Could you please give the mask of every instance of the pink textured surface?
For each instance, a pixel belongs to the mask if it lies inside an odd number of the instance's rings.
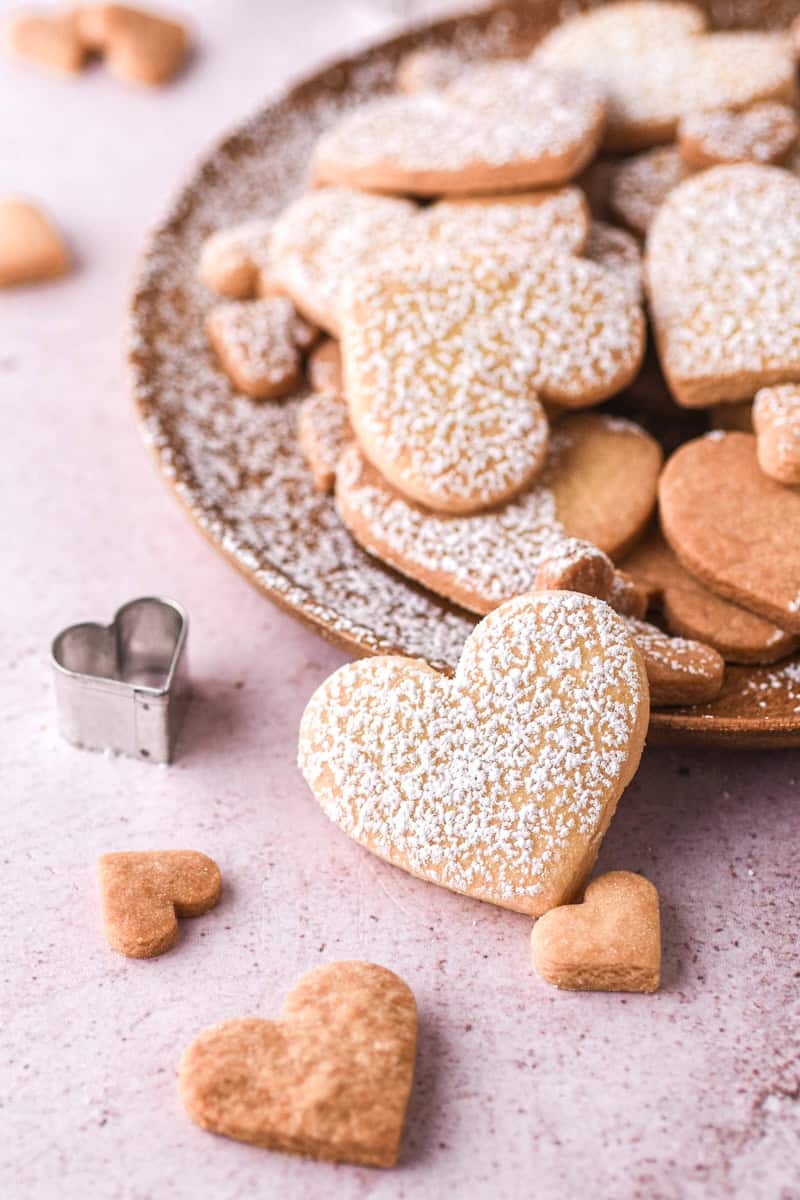
[[[73,242],[80,267],[62,283],[0,295],[0,389],[4,414],[0,737],[3,759],[3,1127],[0,1193],[11,1198],[280,1197],[566,1197],[797,1197],[799,1168],[798,1027],[797,756],[649,752],[604,844],[600,866],[641,870],[658,885],[663,900],[664,987],[654,998],[561,994],[534,978],[529,965],[529,921],[419,883],[372,858],[326,822],[295,768],[296,730],[305,700],[343,656],[272,607],[207,547],[161,484],[135,429],[121,363],[123,314],[129,279],[144,229],[207,140],[300,68],[388,25],[388,6],[351,3],[192,4],[205,44],[192,72],[165,93],[130,92],[99,72],[65,83],[1,63],[0,109],[4,114],[4,189],[32,194],[51,207]],[[422,1021],[418,1065],[400,1167],[391,1173],[310,1163],[213,1138],[188,1122],[175,1092],[175,1067],[182,1047],[202,1026],[229,1016],[276,1013],[289,986],[305,969],[337,957],[365,957],[395,968],[416,992]],[[191,611],[190,663],[197,691],[172,768],[75,751],[57,736],[47,657],[49,640],[66,622],[109,618],[120,601],[154,590],[175,596]],[[222,904],[207,916],[184,923],[178,948],[158,961],[126,961],[103,944],[95,891],[95,859],[103,850],[160,847],[198,847],[218,860],[226,880]]]

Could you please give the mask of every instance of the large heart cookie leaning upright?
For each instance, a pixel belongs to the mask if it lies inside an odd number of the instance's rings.
[[[777,483],[759,469],[756,438],[751,434],[719,431],[683,445],[669,460],[658,483],[662,529],[673,550],[686,568],[712,590],[776,623],[780,628],[800,634],[800,490]]]
[[[681,405],[692,407],[750,398],[763,386],[800,379],[800,180],[780,168],[743,164],[711,169],[687,180],[669,194],[649,231],[646,268],[648,292],[662,367],[673,395]]]
[[[620,390],[636,375],[643,351],[644,323],[640,307],[617,277],[593,263],[570,255],[470,254],[462,247],[452,261],[425,262],[413,253],[359,272],[345,284],[342,295],[342,352],[351,422],[364,453],[392,485],[408,498],[441,512],[468,513],[500,503],[520,491],[541,470],[547,449],[547,423],[538,398],[568,407],[592,405]]]
[[[593,863],[620,796],[639,764],[649,717],[649,692],[643,662],[623,621],[602,601],[578,593],[533,592],[508,602],[484,619],[467,640],[453,680],[444,677],[419,661],[390,655],[345,665],[318,688],[301,718],[299,766],[325,813],[357,841],[392,864],[457,892],[536,916],[572,897]]]
[[[388,969],[368,962],[340,961],[319,967],[305,974],[288,994],[279,1022],[254,1017],[229,1020],[202,1031],[184,1051],[179,1070],[179,1092],[190,1117],[206,1130],[260,1146],[330,1160],[392,1167],[397,1157],[413,1077],[417,1023],[415,999],[409,987]]]

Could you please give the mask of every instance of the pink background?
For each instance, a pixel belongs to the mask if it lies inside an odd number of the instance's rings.
[[[325,820],[295,768],[296,735],[303,704],[343,655],[272,607],[207,546],[161,483],[137,433],[121,363],[126,294],[145,231],[205,144],[302,69],[391,28],[398,14],[435,6],[315,0],[191,4],[202,47],[191,72],[163,93],[130,91],[100,71],[65,82],[1,61],[2,192],[29,193],[51,208],[70,237],[79,266],[64,282],[0,294],[0,390],[3,426],[0,624],[3,809],[2,1135],[0,1194],[18,1198],[275,1197],[647,1197],[799,1197],[796,757],[792,755],[649,752],[613,823],[599,865],[641,870],[659,886],[663,902],[664,986],[655,997],[561,994],[535,978],[529,965],[529,921],[418,882],[370,857]],[[422,1018],[417,1071],[400,1165],[392,1172],[316,1164],[215,1138],[191,1124],[177,1099],[174,1070],[182,1048],[204,1025],[239,1014],[275,1015],[295,977],[316,964],[340,957],[367,958],[393,967],[414,989]],[[52,635],[73,620],[108,620],[122,601],[154,590],[179,599],[191,612],[189,655],[197,692],[173,766],[165,768],[73,750],[58,737],[47,657]],[[204,849],[221,864],[224,898],[212,914],[184,923],[179,947],[160,960],[136,962],[112,953],[101,938],[94,861],[106,849],[181,847]]]

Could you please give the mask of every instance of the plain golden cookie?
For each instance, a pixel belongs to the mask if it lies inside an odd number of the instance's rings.
[[[712,646],[728,663],[774,663],[798,648],[798,638],[751,612],[716,595],[686,571],[657,529],[652,529],[623,561],[624,570],[649,594],[652,603],[659,609],[668,630],[675,636],[696,640]]]
[[[274,290],[270,281],[270,242],[272,223],[264,220],[254,220],[237,225],[221,229],[208,237],[202,245],[199,268],[200,276],[205,284],[218,294],[230,299],[247,299],[270,293]]]
[[[178,1078],[179,1095],[190,1117],[205,1130],[262,1147],[332,1161],[391,1167],[397,1160],[414,1071],[417,1025],[415,998],[406,984],[388,969],[368,962],[342,961],[319,967],[303,976],[288,995],[278,1022],[254,1017],[227,1020],[200,1033],[182,1054]]]
[[[179,22],[148,9],[116,4],[82,5],[77,11],[79,29],[84,42],[90,49],[103,55],[110,71],[125,82],[153,86],[168,82],[181,68],[189,51],[190,41],[186,27]]]
[[[65,242],[56,228],[38,206],[24,199],[9,197],[0,200],[0,287],[45,280],[63,275],[70,269],[70,257]]]
[[[542,978],[560,988],[595,991],[654,992],[659,987],[661,952],[659,897],[655,886],[640,875],[625,871],[613,871],[597,877],[588,886],[582,903],[555,908],[536,921],[531,938],[533,967]]]
[[[202,915],[217,904],[221,890],[221,876],[217,864],[206,855],[194,850],[172,850],[168,851],[116,852],[104,854],[97,865],[106,939],[113,948],[130,957],[153,957],[170,949],[178,939],[178,918]]]
[[[757,436],[757,449],[759,465],[764,472],[772,478],[786,485],[800,485],[800,386],[792,383],[760,390],[756,395],[753,406],[752,415],[754,429]]]
[[[658,485],[662,527],[667,541],[688,571],[720,596],[746,607],[791,633],[800,633],[800,490],[782,485],[765,474],[759,467],[755,435],[716,432],[682,445],[667,462]]]
[[[7,39],[11,50],[18,57],[48,69],[66,73],[77,73],[83,68],[88,50],[81,36],[75,13],[70,11],[25,11],[13,18],[8,26]]]

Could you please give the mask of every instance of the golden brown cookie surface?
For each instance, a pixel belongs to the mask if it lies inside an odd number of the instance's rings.
[[[179,1068],[179,1093],[190,1118],[209,1131],[267,1148],[326,1160],[389,1167],[396,1163],[414,1071],[417,1019],[413,993],[399,977],[385,968],[368,962],[342,961],[319,967],[303,976],[287,996],[280,1021],[251,1018],[232,1019],[204,1030],[184,1051]]]
[[[12,197],[0,199],[0,288],[18,284],[41,281],[63,275],[68,271],[70,263],[67,247],[58,230],[38,206],[26,200]]]
[[[221,876],[217,864],[206,855],[194,850],[171,850],[167,851],[114,852],[103,855],[98,864],[99,882],[106,938],[113,948],[130,957],[153,957],[171,949],[178,937],[178,918],[202,915],[217,903],[221,890]]]
[[[662,525],[667,541],[688,570],[719,595],[744,606],[792,633],[800,633],[800,492],[780,484],[763,473],[758,464],[756,438],[748,434],[716,432],[682,446],[666,464],[658,486]]]
[[[792,383],[760,390],[756,395],[753,407],[753,424],[757,439],[758,460],[762,470],[772,478],[786,485],[800,485],[800,386]]]
[[[661,951],[659,900],[656,888],[645,877],[626,871],[613,871],[597,877],[589,885],[582,903],[555,908],[536,921],[531,938],[533,966],[541,977],[558,987],[579,990],[655,992],[659,986]]]
[[[82,69],[86,60],[87,48],[81,36],[76,15],[72,12],[32,12],[21,12],[11,21],[8,33],[8,39],[11,50],[18,57],[49,69],[66,73],[76,73]]]

